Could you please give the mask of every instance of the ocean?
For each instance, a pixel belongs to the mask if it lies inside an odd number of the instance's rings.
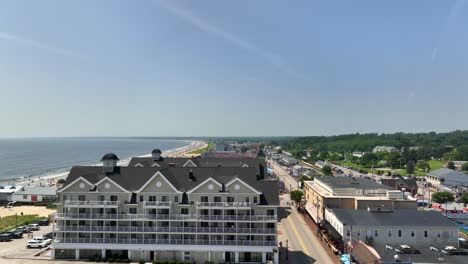
[[[149,154],[155,147],[163,150],[163,156],[165,151],[190,145],[192,141],[188,140],[143,139],[139,138],[33,138],[31,139],[0,139],[0,182],[5,183],[32,177],[39,177],[62,174],[68,171],[72,166],[79,165],[94,165],[99,164],[103,155],[109,152],[115,153],[123,162],[134,156],[140,156]]]

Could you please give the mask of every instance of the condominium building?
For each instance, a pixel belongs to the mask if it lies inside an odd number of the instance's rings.
[[[240,166],[234,167],[224,166],[200,167],[194,162],[188,166],[152,166],[136,165],[124,167],[117,166],[117,156],[110,153],[102,158],[103,166],[77,166],[72,168],[64,185],[58,192],[58,205],[54,230],[56,236],[53,244],[52,259],[85,259],[92,256],[107,257],[117,256],[134,260],[168,260],[202,262],[208,261],[217,262],[278,263],[277,242],[277,208],[279,204],[278,182],[263,181],[260,177],[258,166]]]

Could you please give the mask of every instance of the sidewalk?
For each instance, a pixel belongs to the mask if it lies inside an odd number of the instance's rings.
[[[339,255],[335,255],[327,244],[323,239],[319,239],[323,249],[330,257],[332,259],[336,262],[334,263],[341,263]],[[303,213],[305,214],[301,214],[301,215],[309,228],[313,231],[312,232],[318,236],[318,230],[317,226],[313,220],[308,214],[309,213]]]

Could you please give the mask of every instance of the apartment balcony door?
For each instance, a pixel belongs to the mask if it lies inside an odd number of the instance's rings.
[[[225,262],[227,263],[236,261],[235,260],[235,253],[233,252],[225,252]]]

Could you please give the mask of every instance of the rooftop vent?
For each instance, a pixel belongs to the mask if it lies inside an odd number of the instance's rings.
[[[175,167],[175,163],[169,163],[169,167]]]

